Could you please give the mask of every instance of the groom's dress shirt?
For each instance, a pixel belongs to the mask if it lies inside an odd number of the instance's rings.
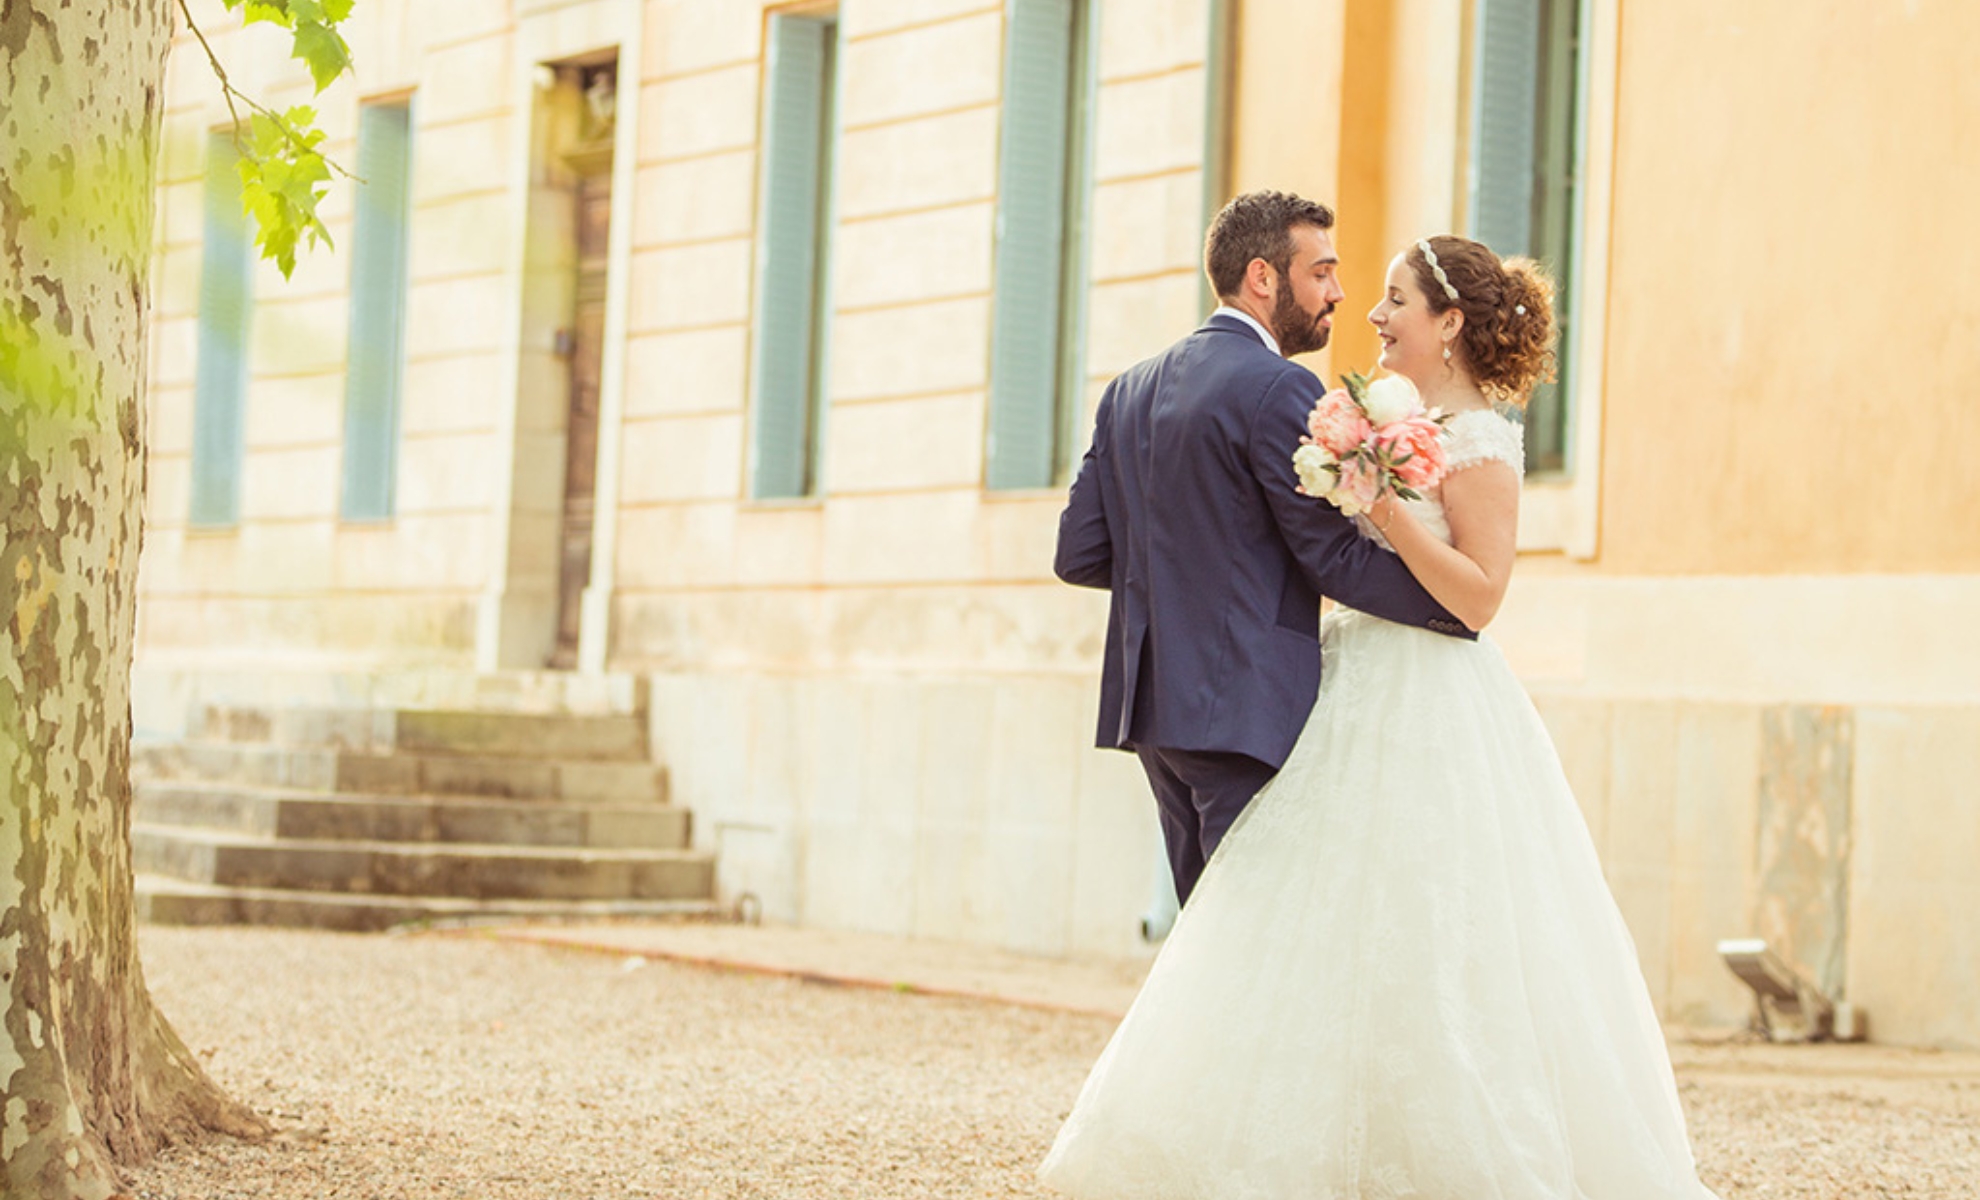
[[[1282,348],[1273,333],[1263,324],[1249,314],[1229,305],[1220,305],[1211,316],[1228,316],[1238,319],[1253,329],[1272,352],[1283,357]]]

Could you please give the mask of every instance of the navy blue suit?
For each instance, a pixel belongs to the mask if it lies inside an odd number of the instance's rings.
[[[1154,786],[1179,896],[1184,899],[1229,824],[1287,757],[1316,700],[1322,667],[1318,628],[1321,594],[1385,619],[1459,636],[1474,636],[1423,590],[1397,557],[1364,538],[1332,504],[1299,494],[1292,458],[1322,384],[1310,371],[1274,353],[1245,321],[1219,313],[1186,338],[1114,379],[1100,403],[1093,437],[1061,518],[1054,571],[1068,583],[1111,590],[1097,745],[1136,751]]]

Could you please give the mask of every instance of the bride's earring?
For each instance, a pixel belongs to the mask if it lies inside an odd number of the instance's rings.
[[[1442,358],[1447,363],[1451,361],[1452,357],[1452,352],[1449,344],[1446,343],[1442,352]]]

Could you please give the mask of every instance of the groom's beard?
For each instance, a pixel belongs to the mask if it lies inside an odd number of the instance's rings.
[[[1322,322],[1334,312],[1334,305],[1327,305],[1316,314],[1305,311],[1293,297],[1289,279],[1281,276],[1282,283],[1272,315],[1272,323],[1282,354],[1288,357],[1325,348],[1330,336],[1330,327]]]

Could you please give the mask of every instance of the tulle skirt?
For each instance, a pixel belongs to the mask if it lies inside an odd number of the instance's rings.
[[[1145,986],[1093,1069],[1039,1174],[1048,1187],[1088,1200],[1702,1200],[1665,1044],[1629,937],[1548,735],[1525,692],[1490,639],[1467,643],[1349,611],[1332,614],[1323,627],[1326,669],[1318,703],[1286,765],[1228,833],[1155,962]]]

